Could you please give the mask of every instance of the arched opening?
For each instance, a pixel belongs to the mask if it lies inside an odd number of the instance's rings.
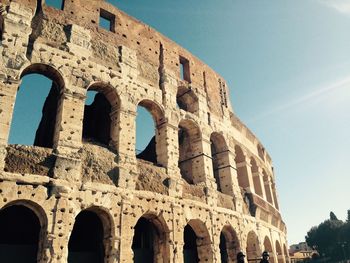
[[[265,171],[263,169],[263,179],[265,188],[266,198],[269,203],[273,204],[271,189],[270,182],[269,178]]]
[[[253,175],[253,181],[255,193],[261,197],[263,197],[263,194],[260,175],[257,164],[254,158],[251,158],[250,162],[252,175]]]
[[[134,235],[132,244],[132,248],[134,255],[133,262],[137,263],[148,262],[161,263],[169,262],[168,232],[165,228],[164,224],[161,219],[154,215],[145,215],[140,218],[134,228]]]
[[[103,146],[108,146],[115,147],[114,143],[115,133],[117,130],[117,123],[119,116],[119,110],[120,102],[115,90],[110,86],[104,83],[95,83],[88,88],[87,94],[87,98],[85,102],[83,124],[83,130],[82,134],[83,138],[83,142],[87,142],[97,144]]]
[[[68,247],[68,263],[102,263],[104,262],[106,247],[109,246],[105,243],[109,241],[107,238],[111,235],[111,231],[105,223],[101,219],[107,216],[103,215],[99,216],[95,211],[89,210],[82,210],[76,217],[73,229],[69,240]]]
[[[190,263],[199,262],[197,247],[196,241],[197,243],[197,237],[190,225],[186,225],[184,231],[184,246],[183,250],[184,258],[184,263]]]
[[[250,231],[248,234],[247,239],[247,248],[246,246],[247,259],[248,263],[249,261],[254,262],[254,260],[257,261],[261,254],[261,251],[259,247],[259,242],[258,237],[254,231]]]
[[[179,149],[179,166],[182,177],[184,179],[190,184],[194,184],[201,180],[204,176],[204,174],[199,174],[200,164],[195,162],[202,156],[201,137],[201,135],[199,127],[193,121],[189,120],[182,120],[179,125],[178,139]]]
[[[247,171],[246,165],[246,158],[241,147],[237,145],[235,147],[235,159],[237,174],[239,186],[243,189],[247,190],[245,189],[252,187],[250,184]]]
[[[219,246],[221,258],[221,263],[226,263],[230,262],[228,260],[228,255],[227,244],[226,246],[227,242],[225,236],[221,231],[220,236],[220,242]]]
[[[229,187],[231,183],[230,172],[228,168],[230,167],[229,162],[229,155],[228,157],[229,151],[227,145],[224,138],[221,134],[216,132],[212,133],[210,138],[211,146],[211,152],[213,171],[214,176],[217,186],[217,190],[230,195]]]
[[[41,64],[34,64],[25,69],[21,76],[22,83],[18,90],[11,124],[9,140],[9,144],[17,144],[32,145],[41,147],[52,148],[57,143],[54,141],[56,130],[58,110],[62,102],[62,91],[64,87],[64,82],[61,76],[56,70],[49,66]]]
[[[177,91],[176,100],[178,108],[183,109],[181,110],[187,111],[191,113],[195,113],[198,112],[199,106],[197,97],[193,90],[189,87],[180,86]]]
[[[40,253],[39,248],[39,242],[41,227],[40,221],[36,214],[30,209],[23,205],[12,205],[0,210],[0,262],[23,263],[28,263],[37,262],[38,254]]]
[[[284,263],[284,260],[281,247],[279,242],[280,241],[276,240],[275,249],[276,249],[277,261],[279,263]]]
[[[236,257],[238,253],[241,249],[240,248],[239,241],[236,233],[233,228],[229,225],[226,225],[221,232],[220,237],[220,243],[219,248],[220,246],[221,262],[224,263],[232,263],[236,262]]]
[[[184,263],[210,262],[212,262],[213,258],[209,233],[204,223],[197,219],[195,220],[190,220],[188,224],[184,227],[184,242],[183,251]]]
[[[270,263],[275,263],[275,261],[273,251],[272,245],[270,239],[266,236],[264,240],[264,251],[267,251],[269,253]]]
[[[163,112],[157,104],[152,101],[148,100],[142,100],[138,105],[136,123],[136,158],[144,160],[151,162],[155,164],[160,164],[159,155],[161,144],[161,138],[159,130],[160,126],[165,122]],[[162,144],[165,146],[165,143]]]

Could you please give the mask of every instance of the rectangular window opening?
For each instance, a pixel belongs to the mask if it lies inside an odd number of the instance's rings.
[[[180,56],[180,75],[181,79],[186,81],[190,82],[190,72],[189,61],[185,58]]]
[[[105,10],[101,9],[100,10],[99,25],[100,27],[112,32],[115,32],[115,15]]]
[[[62,10],[64,9],[64,1],[66,0],[46,0],[45,3],[46,5],[57,9]]]

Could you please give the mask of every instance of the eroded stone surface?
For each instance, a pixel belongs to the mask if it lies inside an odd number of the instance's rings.
[[[236,116],[228,99],[229,90],[224,79],[193,55],[153,29],[122,12],[105,1],[66,0],[62,11],[48,6],[43,1],[27,0],[1,0],[0,11],[0,142],[0,207],[5,214],[7,207],[19,206],[31,209],[39,220],[40,228],[38,243],[37,262],[63,263],[67,261],[69,254],[69,241],[74,233],[73,227],[81,215],[95,215],[103,227],[102,237],[97,244],[103,244],[105,262],[132,262],[138,251],[132,249],[134,235],[142,222],[156,229],[152,262],[184,262],[185,232],[190,228],[194,231],[199,262],[221,262],[222,233],[226,240],[226,252],[229,262],[234,262],[238,251],[246,253],[248,259],[258,258],[263,250],[269,250],[272,263],[288,262],[286,228],[280,213],[271,158],[257,138]],[[9,145],[8,140],[16,94],[22,78],[29,73],[43,74],[54,81],[55,91],[47,101],[35,144],[48,147]],[[137,159],[135,151],[136,133],[136,109],[139,104],[152,114],[155,125],[155,137],[149,148]],[[104,96],[107,107],[100,111],[85,106],[87,90],[93,90]],[[111,21],[111,31],[99,27],[100,15]],[[180,64],[185,70],[183,80],[180,74]],[[88,232],[95,233],[93,224]]]

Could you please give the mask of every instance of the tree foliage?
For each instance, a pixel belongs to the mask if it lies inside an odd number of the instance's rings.
[[[347,222],[340,221],[333,212],[330,212],[330,218],[321,223],[317,226],[312,227],[307,233],[305,238],[307,243],[310,247],[315,248],[319,253],[321,257],[329,258],[331,261],[329,262],[335,262],[339,260],[348,259],[350,258],[350,209],[347,212]]]

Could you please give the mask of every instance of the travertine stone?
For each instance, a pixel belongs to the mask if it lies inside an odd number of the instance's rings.
[[[221,262],[221,244],[224,235],[229,263],[235,262],[238,251],[246,252],[248,260],[259,256],[264,249],[270,250],[273,262],[289,262],[286,227],[280,214],[271,158],[256,137],[236,116],[229,100],[229,90],[224,79],[193,55],[153,29],[122,12],[104,0],[64,1],[63,11],[47,6],[44,1],[28,0],[0,0],[0,57],[0,208],[4,211],[13,205],[23,206],[32,210],[40,221],[40,228],[37,263],[66,263],[69,255],[68,246],[76,218],[83,211],[89,211],[97,215],[103,226],[104,263],[129,263],[133,261],[134,253],[132,246],[136,225],[142,217],[156,229],[153,253],[155,263],[181,263],[184,259],[184,232],[189,226],[195,234],[199,262]],[[59,90],[52,149],[30,146],[10,145],[8,141],[17,91],[23,77],[32,73],[42,74],[51,79]],[[110,121],[109,142],[102,144],[83,137],[85,102],[89,89],[102,93],[110,105],[109,117]],[[136,128],[137,105],[146,108],[154,119],[155,143],[150,151],[155,153],[153,162],[138,159],[135,154]],[[112,32],[99,27],[100,13],[111,21]],[[180,75],[180,63],[185,67],[184,80]],[[36,156],[29,159],[28,153]]]

